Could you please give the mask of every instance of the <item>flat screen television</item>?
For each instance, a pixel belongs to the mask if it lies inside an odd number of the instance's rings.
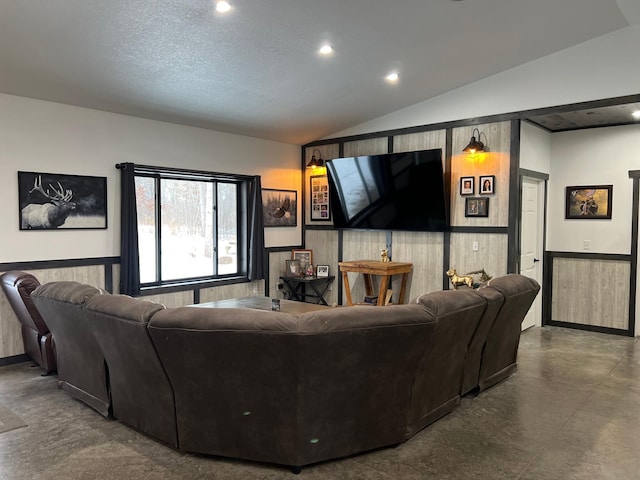
[[[447,192],[445,186],[441,149],[433,149],[420,151],[340,158],[327,161],[329,187],[334,227],[341,228],[417,231],[445,231],[449,229]]]

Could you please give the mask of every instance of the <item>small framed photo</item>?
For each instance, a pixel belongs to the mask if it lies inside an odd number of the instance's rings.
[[[566,186],[566,194],[565,219],[612,219],[612,193],[613,185],[598,185],[596,186]]]
[[[304,276],[299,260],[285,260],[286,268],[286,275],[293,277],[299,277]]]
[[[313,265],[312,256],[312,250],[306,249],[293,249],[292,252],[292,260],[297,260],[300,264],[300,268],[302,269],[302,273],[306,274],[307,268]]]
[[[489,175],[487,176],[480,176],[479,179],[480,190],[480,194],[490,195],[495,193],[495,175]]]
[[[488,217],[489,205],[489,198],[483,197],[469,197],[465,199],[465,217]]]
[[[475,177],[460,177],[460,195],[473,195],[475,192]]]
[[[319,277],[328,277],[329,275],[329,265],[318,265],[317,267],[316,276]]]

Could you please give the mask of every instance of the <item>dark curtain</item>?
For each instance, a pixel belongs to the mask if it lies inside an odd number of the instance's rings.
[[[135,184],[134,169],[134,164],[130,163],[116,165],[121,171],[121,259],[120,282],[120,293],[133,296],[139,295],[140,291],[140,276],[138,242],[137,217]]]
[[[258,175],[249,181],[248,210],[248,250],[249,248],[248,277],[249,280],[255,280],[264,279],[266,270],[265,261],[264,234],[264,227],[262,201],[261,186],[261,180]]]

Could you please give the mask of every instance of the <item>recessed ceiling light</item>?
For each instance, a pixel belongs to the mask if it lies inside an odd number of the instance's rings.
[[[231,6],[228,1],[220,0],[222,1],[217,1],[215,5],[216,11],[217,11],[221,13],[225,13],[231,10]]]
[[[318,51],[321,55],[326,55],[324,56],[331,55],[334,51],[333,46],[327,43],[325,44],[323,44]]]
[[[634,119],[640,120],[640,110],[635,110],[637,111],[632,112],[632,117],[633,115]]]
[[[397,83],[399,79],[399,74],[396,72],[390,72],[385,78],[385,80],[389,83]]]

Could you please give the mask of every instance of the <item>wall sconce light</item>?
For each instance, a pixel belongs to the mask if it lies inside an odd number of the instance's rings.
[[[322,158],[321,153],[318,149],[314,149],[312,153],[312,156],[308,164],[307,163],[307,168],[310,168],[315,169],[315,168],[324,166],[324,161]],[[314,152],[318,152],[318,157],[317,159]]]
[[[477,128],[474,128],[469,144],[463,149],[463,153],[475,153],[487,151],[488,149],[483,142],[480,141],[481,134]],[[474,135],[477,131],[477,137]],[[486,134],[485,137],[486,139]]]

